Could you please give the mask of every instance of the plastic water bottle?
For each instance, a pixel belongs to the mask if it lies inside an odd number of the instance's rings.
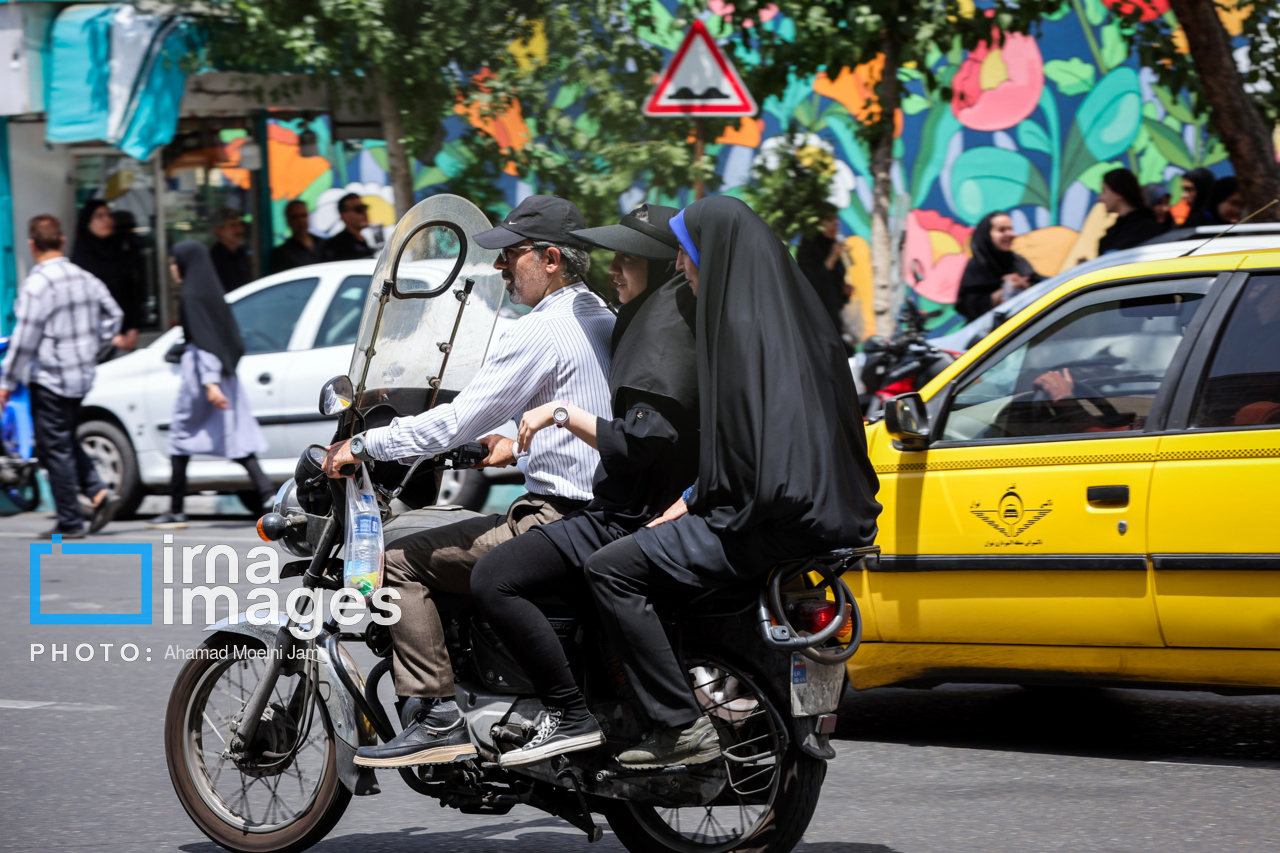
[[[347,539],[345,545],[344,576],[345,586],[354,589],[367,596],[372,594],[379,585],[382,568],[384,544],[381,521],[377,504],[372,494],[353,490],[354,495],[349,495],[348,508]]]

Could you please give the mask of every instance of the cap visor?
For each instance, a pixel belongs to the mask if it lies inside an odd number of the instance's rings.
[[[476,234],[472,237],[473,241],[483,248],[488,249],[499,249],[513,246],[528,238],[500,226]]]
[[[591,246],[653,260],[674,260],[677,255],[677,249],[632,228],[622,225],[613,225],[574,231],[570,233]]]

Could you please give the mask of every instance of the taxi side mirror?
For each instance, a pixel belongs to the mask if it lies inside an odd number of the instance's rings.
[[[904,451],[917,451],[926,449],[929,443],[930,424],[927,409],[919,393],[909,392],[894,397],[885,404],[884,419],[886,431]]]

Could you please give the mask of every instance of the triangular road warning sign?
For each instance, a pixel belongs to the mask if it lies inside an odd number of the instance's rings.
[[[666,67],[644,106],[644,114],[651,116],[689,115],[704,116],[749,116],[757,114],[757,105],[741,80],[733,65],[717,45],[702,21],[694,21],[679,47]]]

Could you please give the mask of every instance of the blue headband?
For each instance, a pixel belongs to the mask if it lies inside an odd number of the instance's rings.
[[[674,233],[683,249],[695,266],[700,268],[700,254],[698,250],[690,236],[684,221],[685,208],[670,219],[669,224],[670,229]]]

